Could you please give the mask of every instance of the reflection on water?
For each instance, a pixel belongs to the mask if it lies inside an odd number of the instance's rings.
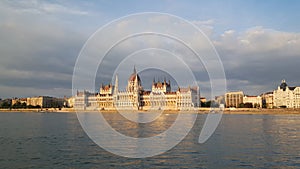
[[[148,121],[147,118],[149,115],[149,113],[135,113],[127,114],[127,118],[129,116],[131,117],[128,119],[137,119],[133,121],[127,119],[125,118],[121,115],[117,113],[114,113],[113,117],[110,113],[103,113],[103,115],[106,121],[117,131],[123,134],[131,137],[140,138],[145,138],[154,136],[160,134],[166,130],[173,124],[177,117],[177,114],[172,114],[172,115],[164,113],[154,120],[148,123],[137,123],[134,121]],[[152,119],[151,115],[149,119]]]
[[[78,113],[77,116],[84,130],[91,139],[97,144],[109,152],[125,157],[139,158],[150,157],[164,153],[172,148],[182,141],[192,128],[198,114],[190,113],[173,114],[171,117],[164,114],[151,124],[146,124],[142,123],[138,124],[134,124],[130,121],[123,118],[116,113],[112,114],[106,113],[106,119],[102,117],[102,114],[98,112],[94,112],[90,113]],[[152,118],[149,113],[141,113],[135,114],[131,113],[138,118],[142,118],[147,120]],[[165,128],[166,126],[160,124],[172,125],[171,127]],[[123,131],[121,132],[116,132],[115,129]],[[143,136],[145,137],[138,138],[138,136]]]
[[[88,138],[82,129],[77,119],[76,114],[45,113],[0,113],[0,168],[300,168],[300,116],[294,115],[224,115],[218,128],[211,138],[204,144],[197,143],[201,128],[206,116],[204,115],[198,115],[197,121],[194,127],[186,138],[178,145],[173,149],[163,154],[154,157],[142,159],[129,159],[111,154],[100,148]],[[104,116],[116,130],[134,137],[149,137],[160,133],[171,126],[177,114],[166,115],[148,124],[137,124],[126,121],[114,113]]]

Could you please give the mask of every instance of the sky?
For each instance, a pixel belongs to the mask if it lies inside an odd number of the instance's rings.
[[[98,29],[112,21],[130,14],[145,12],[160,12],[178,16],[194,24],[203,31],[215,47],[223,64],[227,83],[227,91],[243,90],[246,95],[258,95],[262,93],[275,90],[284,78],[289,86],[300,86],[299,70],[300,60],[300,14],[299,9],[300,1],[289,0],[285,1],[274,0],[258,1],[252,0],[196,1],[179,1],[173,0],[152,1],[140,0],[118,1],[114,0],[108,1],[81,1],[77,0],[71,1],[64,0],[60,1],[43,1],[29,0],[25,1],[3,0],[0,4],[0,98],[24,97],[44,95],[60,97],[72,95],[72,76],[77,57],[86,42]],[[204,96],[208,96],[209,81],[199,78],[200,90]],[[110,83],[103,80],[99,80],[99,83]],[[153,78],[144,80],[145,82],[152,81]]]

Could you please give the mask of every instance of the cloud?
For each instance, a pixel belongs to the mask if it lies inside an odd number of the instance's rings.
[[[14,0],[10,1],[2,1],[2,3],[0,3],[13,11],[17,13],[23,13],[44,14],[61,14],[80,15],[86,15],[90,14],[86,11],[74,8],[74,7],[67,6],[66,4],[61,4],[57,2],[56,3],[52,3],[45,1],[34,0],[30,0],[22,1],[24,0],[18,1],[19,0],[15,1]]]
[[[201,31],[207,35],[205,36],[211,37],[213,35],[214,31],[215,21],[212,19],[208,19],[210,20],[197,20],[191,21],[191,23],[198,27]]]
[[[260,26],[258,27],[253,27],[241,32],[239,32],[232,30],[225,31],[214,43],[221,56],[226,72],[229,83],[229,90],[242,89],[251,94],[259,94],[267,89],[269,91],[273,91],[282,78],[289,79],[292,85],[299,81],[297,70],[300,63],[300,33],[286,32],[263,28]]]
[[[233,30],[229,30],[224,32],[221,36],[220,40],[216,41],[215,45],[223,47],[222,49],[234,51],[235,53],[244,54],[250,54],[273,52],[283,52],[284,49],[287,55],[293,55],[300,51],[297,47],[300,43],[300,33],[295,33],[278,31],[270,29],[266,29],[262,27],[254,27],[242,32],[238,33]]]
[[[140,50],[152,48],[152,50],[141,52],[138,59],[133,59],[127,62],[123,62],[123,66],[127,67],[126,71],[116,73],[126,76],[121,80],[126,80],[131,73],[134,63],[137,67],[142,68],[156,63],[156,65],[172,71],[171,72],[175,74],[180,75],[180,79],[175,79],[185,81],[184,86],[193,85],[191,79],[187,80],[188,75],[182,75],[187,65],[195,73],[198,78],[207,80],[207,73],[203,65],[200,60],[187,46],[193,47],[203,55],[204,60],[215,65],[215,60],[212,59],[213,52],[205,53],[210,46],[211,48],[209,41],[199,32],[193,27],[181,21],[175,20],[169,17],[152,17],[146,22],[148,18],[139,17],[115,23],[116,26],[109,27],[99,32],[90,40],[93,45],[89,45],[89,51],[87,52],[85,61],[89,61],[90,63],[86,62],[87,68],[83,70],[88,70],[99,56],[99,51],[106,51],[105,46],[110,47],[117,45],[109,51],[102,63],[103,64],[99,69],[97,75],[96,86],[102,83],[109,83],[112,75],[119,63],[121,63],[123,59]],[[158,32],[164,32],[166,36],[154,34],[144,34],[140,36],[132,37],[126,39],[119,44],[115,44],[122,38],[126,37],[137,29],[142,31],[152,30]],[[183,43],[171,38],[173,35],[186,43]],[[166,50],[167,52],[157,52],[157,49]],[[210,68],[214,69],[219,67],[210,65]],[[177,61],[176,55],[182,59]],[[155,75],[149,80],[151,81]],[[150,55],[154,52],[153,56]],[[120,81],[122,77],[119,77]]]
[[[76,18],[91,15],[90,11],[82,10],[80,6],[74,6],[64,3],[41,1],[0,1],[0,34],[1,38],[0,45],[0,83],[1,97],[9,96],[8,90],[15,96],[20,92],[26,95],[41,93],[47,95],[52,92],[61,95],[67,95],[71,88],[73,68],[78,54],[85,41],[92,32],[85,32],[84,29],[89,29],[93,26],[81,24]],[[214,18],[207,20],[192,20],[191,22],[202,30],[213,42],[223,62],[228,82],[228,90],[245,90],[245,93],[256,94],[268,90],[273,90],[284,77],[290,85],[299,85],[298,70],[300,63],[299,55],[300,51],[300,34],[295,32],[287,32],[265,28],[261,26],[254,27],[244,30],[230,29],[220,34],[214,31],[219,24]],[[167,49],[174,53],[186,56],[185,61],[189,63],[196,74],[197,80],[202,84],[200,88],[206,90],[201,92],[209,91],[209,80],[204,66],[200,64],[183,45],[169,38],[160,38],[153,36],[143,37],[127,40],[111,52],[112,57],[105,60],[105,72],[114,72],[113,62],[120,61],[124,55],[129,55],[134,51],[149,46],[154,48]],[[132,22],[135,20],[122,22],[112,30],[107,30],[105,35],[109,35],[105,41],[94,46],[96,51],[102,50],[103,46],[112,42],[121,34],[137,29],[154,30],[163,29],[172,36],[177,30],[167,25],[176,23],[166,17],[155,17],[146,22],[145,18],[139,18],[141,24],[137,27],[133,27]],[[191,41],[186,44],[196,44],[202,48],[205,41],[199,41],[196,35],[185,29],[180,29],[182,22],[176,22],[180,36]],[[147,57],[143,57],[143,63],[160,60],[147,55]],[[179,66],[167,60],[168,66],[175,68],[180,72]],[[108,84],[110,78],[103,75],[101,81]],[[95,62],[93,57],[85,62]],[[128,64],[131,74],[133,64]],[[70,17],[75,20],[70,21]],[[89,18],[91,20],[96,18]]]
[[[5,96],[12,97],[24,97],[41,96],[45,96],[64,97],[65,95],[63,94],[67,94],[66,96],[70,96],[69,93],[71,93],[71,89],[67,88],[52,88],[47,90],[34,87],[27,87],[9,86],[4,86],[0,85],[1,97],[7,97]]]
[[[0,17],[2,21],[0,24],[0,37],[1,35],[0,48],[1,53],[0,62],[0,79],[1,97],[17,96],[22,93],[30,95],[30,91],[34,94],[39,94],[31,90],[34,89],[44,95],[52,95],[53,89],[62,89],[59,91],[69,92],[71,87],[73,68],[78,54],[87,37],[87,35],[83,32],[79,32],[69,27],[59,18],[54,19],[48,17],[46,13],[34,14],[25,13],[21,15],[16,11],[23,5],[28,5],[21,1],[15,4],[8,4],[9,2],[2,1],[1,3],[7,6],[1,6]],[[71,93],[55,92],[58,96],[67,95],[71,95]],[[29,6],[35,6],[30,3],[35,2],[37,7],[41,1],[30,1]],[[15,88],[19,88],[25,91],[21,92]],[[3,90],[8,89],[15,89],[17,90]]]

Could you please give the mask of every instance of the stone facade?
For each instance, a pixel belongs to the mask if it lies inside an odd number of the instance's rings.
[[[243,97],[243,101],[244,105],[250,104],[253,106],[249,108],[261,108],[262,106],[262,97],[260,96],[249,96],[247,95]]]
[[[265,93],[261,95],[262,99],[262,107],[265,108],[273,108],[273,92],[269,92]]]
[[[282,82],[280,86],[279,85],[276,91],[275,89],[273,93],[274,101],[274,107],[278,107],[295,108],[300,108],[300,87],[289,87],[284,79]]]
[[[142,86],[140,78],[134,67],[134,72],[130,75],[126,89],[123,91],[119,89],[118,75],[116,74],[115,85],[107,85],[105,86],[101,85],[99,94],[92,94],[86,91],[78,92],[75,98],[75,108],[78,110],[135,110],[162,110],[160,109],[169,110],[190,110],[194,108],[199,106],[199,88],[197,87],[180,88],[175,92],[171,91],[171,84],[165,80],[162,82],[153,80],[152,87],[152,91],[145,91]]]
[[[60,107],[61,107],[65,106],[64,105],[65,100],[62,98],[56,98],[48,96],[39,96],[35,97],[28,97],[26,102],[28,107],[29,105],[34,106],[40,106],[42,108]]]
[[[65,107],[73,108],[75,103],[75,97],[70,97],[66,99],[65,102]]]
[[[239,91],[235,92],[227,92],[225,95],[225,103],[226,107],[233,107],[238,108],[243,102],[244,93],[242,91]]]

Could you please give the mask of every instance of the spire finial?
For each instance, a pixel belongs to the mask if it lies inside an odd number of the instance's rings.
[[[116,74],[115,79],[115,85],[118,85],[118,74]]]
[[[134,64],[134,68],[133,73],[136,74],[136,68]]]

